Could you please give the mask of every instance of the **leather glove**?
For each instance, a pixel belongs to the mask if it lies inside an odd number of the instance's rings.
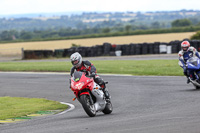
[[[96,74],[96,72],[95,74],[94,72],[90,74],[90,78],[91,77],[95,78]]]

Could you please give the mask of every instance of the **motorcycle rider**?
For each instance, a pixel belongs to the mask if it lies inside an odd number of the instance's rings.
[[[97,75],[96,74],[96,69],[94,65],[90,62],[88,61],[84,61],[83,62],[82,57],[78,52],[74,52],[76,53],[73,53],[70,57],[71,62],[73,66],[71,69],[70,75],[72,76],[75,70],[76,71],[84,71],[88,72],[86,74],[94,79],[94,80],[102,89],[104,93],[107,100],[111,99],[110,98],[110,95],[107,90],[105,84],[105,83],[102,78],[101,78]]]
[[[181,47],[182,49],[183,50],[179,51],[178,56],[179,54],[179,62],[180,60],[179,65],[183,68],[183,72],[184,74],[187,78],[187,83],[190,83],[189,77],[193,80],[195,79],[193,71],[189,70],[187,70],[186,64],[187,60],[194,56],[194,55],[198,57],[200,60],[200,57],[198,52],[194,47],[190,46],[190,45],[189,41],[184,41],[181,43]]]

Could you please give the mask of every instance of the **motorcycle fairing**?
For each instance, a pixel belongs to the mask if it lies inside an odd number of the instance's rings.
[[[200,61],[197,57],[193,57],[189,59],[188,58],[187,65],[187,69],[192,70],[200,70]]]

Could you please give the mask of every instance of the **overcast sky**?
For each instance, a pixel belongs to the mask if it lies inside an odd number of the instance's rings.
[[[200,0],[0,0],[0,15],[15,14],[39,13],[52,13],[56,12],[87,11],[89,12],[94,11],[118,11],[122,12],[131,11],[135,12],[140,11],[144,12],[149,11],[166,11],[186,9],[189,10],[191,9],[196,10],[200,10]]]

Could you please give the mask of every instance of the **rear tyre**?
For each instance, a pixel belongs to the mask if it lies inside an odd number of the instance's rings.
[[[195,87],[198,91],[200,88],[199,86],[195,86]],[[197,83],[199,83],[200,85],[200,79],[198,79]],[[198,77],[200,78],[200,73],[198,73]]]
[[[200,88],[199,86],[195,86],[195,87],[198,91]]]
[[[88,116],[93,117],[96,115],[96,111],[95,106],[91,104],[90,100],[89,95],[81,95],[80,98],[81,103],[83,108],[88,115]]]
[[[112,104],[110,100],[108,103],[107,101],[107,103],[104,110],[102,112],[105,114],[110,114],[113,110]]]

